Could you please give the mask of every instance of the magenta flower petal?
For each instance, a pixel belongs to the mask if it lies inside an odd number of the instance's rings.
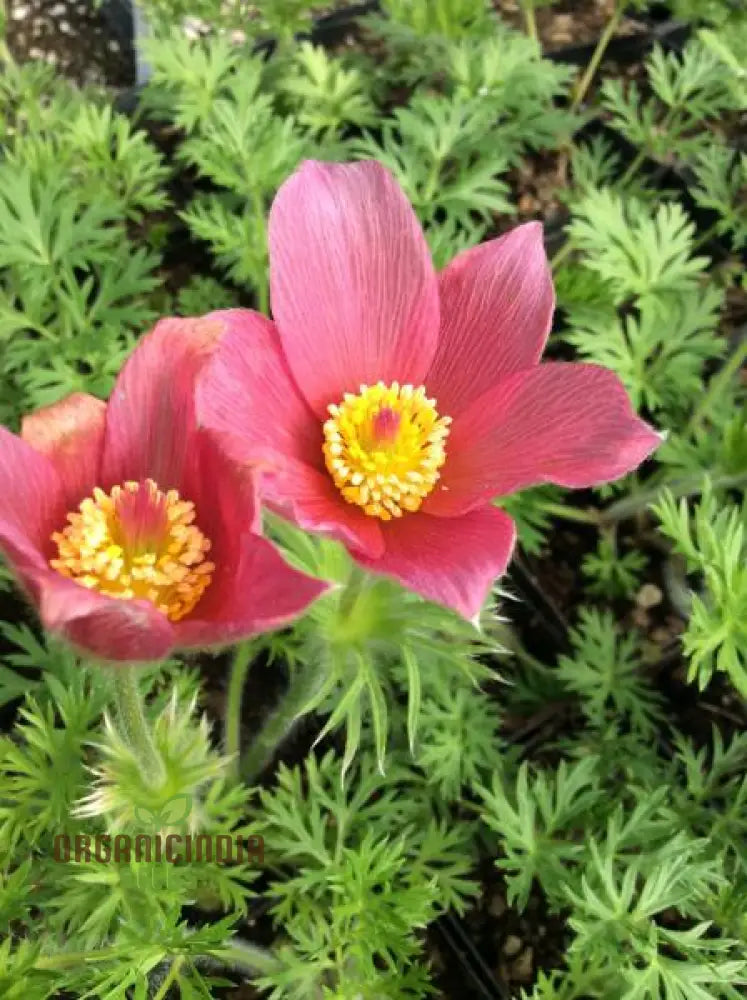
[[[549,363],[515,374],[479,398],[455,420],[449,442],[449,452],[440,483],[424,504],[425,511],[442,516],[455,516],[497,497],[534,485],[548,482],[579,489],[613,480],[636,468],[659,444],[663,437],[636,416],[621,381],[612,371],[590,364]]]
[[[318,416],[324,416],[327,404],[341,400],[343,393],[377,381],[421,384],[436,351],[439,317],[437,282],[421,227],[402,191],[385,168],[374,161],[343,165],[307,161],[282,185],[273,203],[269,223],[270,272],[272,309],[290,369],[302,393]]]
[[[308,604],[327,589],[328,585],[290,568],[270,543],[260,537],[260,507],[257,497],[257,477],[252,466],[234,461],[213,436],[203,429],[194,441],[199,457],[195,478],[184,482],[185,494],[192,497],[196,505],[200,527],[211,540],[210,560],[215,564],[211,584],[191,614],[175,624],[177,646],[184,647],[224,644],[285,623],[303,612]]]
[[[218,441],[221,449],[236,463],[259,463],[262,471],[262,491],[269,505],[305,529],[321,532],[374,557],[383,552],[384,545],[379,522],[364,515],[360,509],[345,503],[324,469],[321,421],[314,415],[294,384],[273,323],[250,310],[232,310],[221,314],[227,329],[216,351],[197,379],[197,407],[199,422]],[[215,480],[214,476],[202,477],[206,481]]]
[[[441,414],[455,417],[480,395],[514,373],[533,366],[539,361],[552,321],[554,294],[551,275],[544,249],[541,223],[531,222],[516,228],[500,238],[485,243],[459,254],[440,275],[441,327],[438,348],[426,384],[429,395],[435,398]]]
[[[46,566],[46,554],[51,546],[50,536],[57,526],[57,521],[65,515],[60,478],[50,461],[24,441],[4,428],[0,426],[0,547],[23,577],[27,568]]]
[[[373,571],[394,577],[407,587],[435,602],[450,607],[466,618],[473,619],[479,612],[490,590],[493,580],[505,571],[512,553],[516,536],[515,527],[509,516],[497,508],[487,507],[451,520],[433,517],[423,514],[387,523],[385,533],[386,551],[380,559],[369,559],[353,553],[358,562]]]
[[[274,324],[260,314],[249,310],[236,309],[220,313],[226,329],[218,349],[199,375],[197,389],[197,410],[200,424],[219,436],[222,444],[234,458],[251,462],[271,458],[273,454],[297,458],[320,466],[323,462],[321,429],[317,420],[293,380]]]
[[[64,525],[67,510],[62,482],[50,459],[23,440],[0,427],[0,546],[19,576],[20,581],[36,604],[45,627],[64,635],[74,644],[98,656],[114,660],[155,659],[167,654],[173,644],[173,630],[167,618],[146,601],[115,601],[65,578],[49,567],[48,560],[55,550],[50,536]],[[33,415],[29,436],[43,447],[50,445],[54,431]],[[85,450],[75,430],[70,427],[72,446],[81,448],[81,461],[85,462]],[[71,412],[63,408],[66,420]],[[84,405],[83,412],[94,410]],[[94,419],[92,437],[96,436]],[[70,488],[72,476],[65,485]]]
[[[120,373],[108,405],[103,464],[103,489],[130,480],[154,479],[162,490],[178,489],[196,460],[192,439],[197,429],[194,402],[195,377],[209,357],[225,327],[219,313],[217,319],[210,315],[197,319],[164,319],[142,339]]]
[[[106,403],[86,393],[74,393],[60,401],[28,415],[23,419],[21,436],[37,451],[46,456],[55,468],[62,482],[65,506],[72,510],[98,483],[106,420]]]
[[[261,480],[261,492],[270,507],[304,529],[318,532],[341,542],[351,549],[360,552],[373,559],[380,557],[385,549],[381,522],[364,514],[360,507],[345,503],[328,474],[304,464],[290,460],[284,467],[264,474]]]
[[[123,601],[89,590],[51,570],[34,575],[33,585],[41,619],[46,628],[61,634],[73,645],[90,654],[114,662],[156,661],[168,655],[174,647],[175,629],[168,619],[147,600]]]
[[[197,422],[194,399],[197,377],[227,325],[222,313],[194,320],[165,320],[141,341],[119,377],[109,407],[80,394],[30,417],[23,426],[28,442],[0,428],[0,544],[36,605],[45,626],[94,656],[117,662],[161,659],[183,641],[191,645],[227,643],[289,620],[325,589],[325,584],[294,571],[259,534],[261,524],[255,496],[257,471],[252,464],[234,461]]]
[[[175,625],[179,647],[201,647],[226,643],[286,624],[304,612],[308,605],[328,589],[328,584],[299,572],[288,565],[269,541],[252,534],[245,534],[236,544],[237,562],[231,588],[219,605],[211,601],[212,616],[206,619],[199,613]]]

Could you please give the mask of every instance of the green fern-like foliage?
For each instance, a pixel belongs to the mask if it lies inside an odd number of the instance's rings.
[[[705,687],[716,670],[725,672],[743,696],[747,695],[747,573],[746,508],[728,505],[718,509],[712,492],[707,489],[691,513],[685,499],[677,503],[670,493],[665,493],[654,509],[665,535],[671,539],[676,551],[686,560],[688,571],[702,574],[703,592],[692,592],[688,625],[682,641],[689,658],[689,678],[697,680],[700,687]]]
[[[22,412],[51,402],[76,389],[107,395],[117,370],[134,343],[134,335],[146,329],[155,316],[158,255],[142,245],[132,245],[128,224],[167,205],[163,185],[168,174],[158,153],[132,124],[103,105],[83,103],[77,93],[30,64],[21,68],[9,63],[0,95],[0,116],[7,130],[4,161],[0,166],[0,342],[3,346],[3,385],[0,394],[0,416],[5,423],[15,424]]]
[[[558,293],[569,313],[569,329],[565,336],[583,358],[610,367],[620,375],[637,406],[644,406],[670,424],[681,420],[688,404],[683,389],[690,393],[699,391],[706,363],[722,355],[724,346],[716,331],[724,294],[715,286],[700,288],[708,259],[694,254],[694,227],[678,203],[662,203],[652,216],[647,206],[635,199],[626,199],[605,188],[591,192],[577,204],[569,232],[572,246],[579,250],[581,268],[561,274]]]
[[[273,914],[292,944],[280,950],[280,968],[261,982],[274,990],[273,997],[302,996],[310,981],[323,981],[334,995],[387,995],[387,989],[397,989],[400,996],[422,996],[425,984],[418,960],[420,948],[416,933],[447,905],[461,910],[476,888],[469,878],[470,856],[469,844],[423,813],[422,778],[401,763],[391,763],[383,779],[372,755],[359,757],[342,785],[340,781],[340,762],[330,752],[320,761],[308,757],[304,769],[279,769],[277,787],[260,793],[259,819],[250,828],[265,837],[279,866],[293,871],[273,884]],[[393,822],[400,834],[390,836]]]
[[[484,943],[495,940],[481,876],[507,900],[507,923],[550,911],[564,955],[524,988],[531,1000],[737,1000],[747,981],[747,740],[741,732],[745,671],[744,487],[747,464],[739,252],[745,245],[744,158],[733,145],[744,97],[745,19],[729,0],[671,0],[669,11],[692,22],[691,39],[679,52],[655,46],[637,73],[619,75],[614,59],[602,59],[582,100],[575,100],[583,71],[546,56],[533,35],[533,10],[553,3],[521,0],[517,31],[488,0],[385,0],[329,48],[297,36],[332,5],[303,0],[142,0],[153,31],[146,54],[154,71],[129,118],[114,111],[110,94],[68,85],[48,64],[16,64],[0,44],[0,421],[16,430],[23,414],[79,388],[106,398],[121,362],[157,316],[250,305],[269,313],[267,214],[277,189],[303,159],[344,160],[373,157],[388,165],[414,205],[438,270],[466,248],[507,231],[513,219],[544,218],[559,306],[547,349],[551,359],[600,363],[617,372],[641,415],[668,435],[652,459],[624,481],[572,496],[550,483],[495,501],[517,521],[520,552],[515,575],[498,583],[477,621],[466,622],[385,579],[356,574],[343,547],[267,515],[266,532],[290,563],[334,585],[302,620],[243,646],[236,659],[250,665],[241,718],[221,720],[229,689],[226,654],[143,667],[136,682],[167,784],[146,786],[117,717],[111,673],[40,632],[2,567],[0,587],[10,620],[0,623],[0,951],[0,996],[20,1000],[98,997],[110,1000],[209,1000],[261,990],[273,1000],[423,1000],[442,989],[430,931],[444,914],[485,925]],[[258,848],[248,860],[55,857],[57,837],[107,842],[144,819],[163,831],[242,839]],[[662,601],[645,614],[634,598],[654,580]],[[284,743],[265,734],[291,697]]]

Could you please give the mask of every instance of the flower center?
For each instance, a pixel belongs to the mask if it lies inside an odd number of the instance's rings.
[[[439,417],[434,400],[426,398],[425,388],[379,382],[373,386],[362,385],[358,395],[346,393],[341,403],[328,406],[330,417],[325,423],[323,451],[327,468],[345,500],[362,508],[366,514],[386,520],[401,516],[406,511],[416,511],[439,479],[439,470],[446,460],[445,441],[449,433],[450,417]]]
[[[51,536],[58,548],[59,558],[50,560],[50,565],[60,573],[85,587],[118,599],[147,599],[172,621],[178,621],[193,609],[210,583],[215,565],[204,558],[212,544],[194,524],[195,512],[193,503],[181,500],[176,489],[163,493],[151,479],[114,487],[108,495],[98,487],[79,505],[79,511],[67,514],[68,526]]]

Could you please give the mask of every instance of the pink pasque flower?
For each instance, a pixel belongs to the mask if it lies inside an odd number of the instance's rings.
[[[325,585],[291,569],[267,540],[260,537],[255,474],[251,468],[231,461],[196,423],[193,383],[226,325],[218,312],[202,319],[166,319],[144,338],[122,370],[108,404],[79,392],[24,419],[20,438],[0,427],[0,546],[38,609],[44,625],[95,656],[115,661],[156,660],[175,649],[228,643],[290,620],[325,589]]]
[[[538,363],[551,326],[555,295],[538,222],[461,253],[437,276],[416,216],[390,173],[376,161],[342,165],[307,161],[279,188],[269,220],[271,298],[274,323],[253,312],[239,309],[226,314],[229,330],[197,382],[198,413],[236,460],[267,462],[263,489],[270,504],[302,527],[340,539],[360,565],[395,578],[426,597],[474,617],[494,580],[507,566],[516,539],[513,521],[490,501],[541,482],[581,488],[613,480],[632,470],[659,444],[660,436],[636,416],[617,376],[594,364]]]

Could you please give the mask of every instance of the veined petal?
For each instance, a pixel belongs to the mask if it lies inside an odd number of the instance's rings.
[[[360,385],[382,381],[421,384],[435,353],[439,321],[437,281],[425,239],[411,206],[389,172],[375,161],[342,165],[307,161],[281,186],[271,209],[269,224],[270,269],[272,309],[289,367],[300,389],[319,418],[324,418],[327,404],[339,401],[345,391],[358,391]]]
[[[195,505],[196,524],[212,545],[206,557],[216,566],[210,584],[189,618],[211,618],[220,616],[222,607],[234,601],[243,539],[246,534],[261,535],[261,511],[257,496],[258,486],[257,470],[247,463],[236,461],[207,430],[200,430],[193,442],[196,459],[195,465],[184,483],[185,494]]]
[[[504,572],[511,557],[516,535],[514,524],[508,515],[495,507],[485,507],[452,519],[432,517],[420,512],[387,523],[384,534],[386,550],[379,559],[371,559],[355,554],[357,561],[372,571],[394,577],[408,588],[435,602],[451,608],[470,620],[479,613],[494,580]]]
[[[551,326],[554,304],[552,279],[543,244],[541,223],[531,222],[517,227],[501,237],[465,251],[452,260],[439,277],[441,324],[438,347],[426,384],[429,394],[437,400],[439,412],[455,417],[475,399],[515,372],[532,367],[539,361]]]
[[[219,312],[200,318],[162,320],[140,342],[120,373],[108,405],[103,463],[102,489],[129,480],[153,479],[162,490],[179,489],[196,459],[192,442],[197,429],[194,401],[194,391],[197,374],[210,356],[226,326]]]
[[[66,512],[62,497],[62,485],[57,472],[48,458],[37,451],[29,444],[3,427],[0,427],[0,548],[21,575],[27,567],[44,565],[51,546],[50,536],[64,518]]]
[[[185,647],[225,644],[286,623],[304,612],[309,604],[327,589],[327,585],[291,568],[271,543],[261,537],[260,506],[257,494],[258,471],[253,465],[235,460],[207,430],[202,430],[195,443],[200,455],[198,477],[187,486],[195,503],[200,526],[212,543],[209,558],[215,566],[210,585],[193,611],[175,626],[178,646]]]
[[[201,430],[194,443],[199,455],[198,470],[193,481],[184,484],[195,504],[197,524],[212,544],[207,558],[214,564],[211,583],[192,612],[176,625],[178,645],[200,646],[231,642],[288,621],[302,613],[310,602],[326,589],[324,584],[294,570],[287,565],[273,546],[261,538],[261,513],[258,495],[259,470],[252,464],[235,460],[207,430]]]
[[[23,418],[21,435],[34,449],[47,457],[57,471],[62,484],[65,506],[73,510],[98,482],[106,422],[106,403],[86,393],[74,393]]]
[[[360,507],[345,502],[328,474],[297,461],[290,460],[273,471],[263,473],[260,487],[263,498],[272,509],[304,529],[318,532],[341,542],[353,553],[360,552],[371,558],[377,558],[384,552],[384,540],[378,519],[365,515]]]
[[[259,313],[238,309],[223,313],[226,330],[214,355],[204,367],[197,380],[197,407],[199,424],[217,435],[235,458],[251,462],[275,453],[296,457],[311,464],[323,465],[321,423],[301,395],[292,377],[274,324]]]
[[[173,649],[175,636],[174,628],[165,616],[146,600],[119,600],[85,588],[50,569],[34,574],[33,586],[43,624],[51,631],[59,633],[78,648],[95,657],[116,662],[145,662],[163,659]]]
[[[483,395],[454,421],[449,441],[449,451],[440,482],[423,506],[429,513],[450,517],[477,507],[492,498],[546,482],[577,489],[612,481],[637,467],[659,444],[663,437],[635,415],[622,383],[613,372],[592,364],[548,363],[514,375]]]
[[[237,561],[231,590],[218,605],[212,601],[213,614],[206,619],[199,605],[191,616],[176,624],[177,643],[181,647],[200,647],[233,642],[288,623],[305,612],[309,604],[328,589],[328,584],[291,568],[269,541],[252,534],[246,534],[235,542]]]

